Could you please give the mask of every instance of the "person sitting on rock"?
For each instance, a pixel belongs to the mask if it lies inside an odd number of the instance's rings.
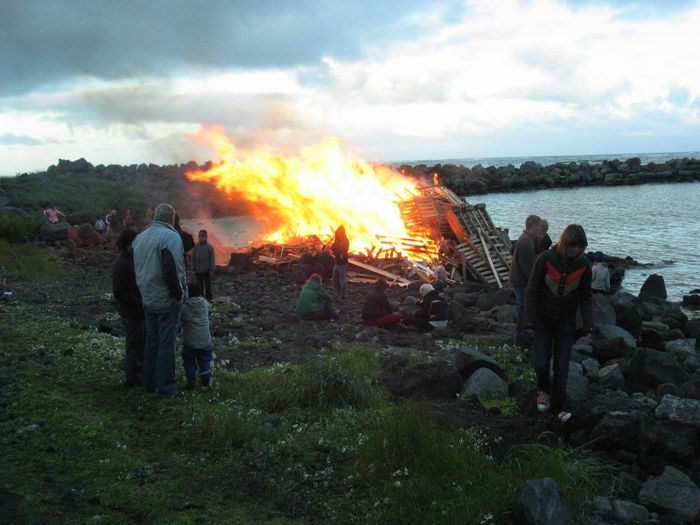
[[[610,290],[610,274],[606,264],[604,262],[604,257],[601,253],[597,253],[595,257],[595,261],[592,267],[592,277],[591,288],[594,293],[600,293],[607,294]]]
[[[321,264],[320,255],[315,244],[313,244],[309,250],[301,256],[300,260],[299,260],[301,268],[306,278],[307,277],[314,273],[322,274],[323,269]]]
[[[533,347],[535,356],[535,369],[538,386],[537,407],[540,412],[545,412],[551,407],[558,420],[565,423],[573,416],[566,406],[566,394],[570,355],[574,343],[577,312],[580,308],[584,331],[590,335],[593,329],[591,282],[591,268],[583,253],[587,244],[586,232],[580,225],[570,224],[562,233],[557,244],[539,256],[528,281],[525,295],[524,326],[534,327]],[[554,375],[550,382],[550,366],[552,359]]]
[[[302,288],[298,302],[295,311],[302,319],[309,320],[321,320],[337,318],[337,315],[333,308],[330,294],[322,287],[322,278],[318,273],[311,274]]]
[[[365,301],[362,313],[363,322],[368,325],[383,327],[394,325],[402,320],[402,316],[399,312],[395,312],[391,306],[385,293],[387,286],[387,281],[381,278],[375,282],[372,293],[368,295]]]
[[[441,297],[439,293],[431,284],[425,283],[419,289],[419,293],[421,297],[419,304],[419,308],[415,313],[404,320],[405,324],[412,325],[421,330],[428,331],[438,328],[445,328],[448,323],[448,311],[447,304]]]
[[[47,216],[50,224],[56,224],[60,221],[60,217],[65,217],[65,214],[61,211],[54,205],[44,210],[43,215]]]

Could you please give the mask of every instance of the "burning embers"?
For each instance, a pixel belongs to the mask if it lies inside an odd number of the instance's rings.
[[[431,238],[425,229],[407,226],[398,204],[410,200],[418,193],[417,185],[411,180],[385,166],[371,164],[355,158],[343,149],[338,139],[327,139],[315,146],[304,148],[297,156],[285,157],[262,150],[239,150],[220,130],[205,130],[202,136],[215,146],[222,162],[206,171],[196,171],[186,174],[191,180],[211,182],[221,191],[254,204],[253,209],[256,220],[266,227],[265,240],[282,243],[288,242],[295,238],[316,235],[323,239],[330,239],[337,225],[344,225],[349,234],[352,253],[370,252],[378,256],[380,252],[403,254],[415,259],[428,260],[437,255],[439,238]]]

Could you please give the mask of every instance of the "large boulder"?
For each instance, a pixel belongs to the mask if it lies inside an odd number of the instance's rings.
[[[680,339],[676,339],[664,342],[664,351],[683,357],[687,357],[693,355],[697,355],[696,348],[697,343],[695,338],[684,338]]]
[[[619,357],[623,357],[629,354],[637,345],[635,338],[628,332],[619,326],[613,325],[601,325],[597,327],[596,336],[592,341],[594,356],[602,362]]]
[[[630,501],[617,499],[613,501],[612,504],[614,516],[623,523],[628,523],[638,525],[646,525],[649,520],[649,511],[643,506]]]
[[[70,223],[63,221],[54,224],[46,223],[41,226],[39,234],[39,238],[43,241],[49,243],[53,243],[57,241],[61,241],[68,240],[68,231],[71,227]]]
[[[498,375],[489,368],[480,368],[470,375],[463,388],[461,393],[462,397],[476,396],[480,401],[485,401],[491,399],[495,399],[507,397],[509,393],[507,383]]]
[[[642,323],[641,332],[642,344],[645,346],[662,350],[665,342],[670,336],[670,329],[668,325],[658,321],[645,321]]]
[[[642,324],[642,314],[640,310],[640,306],[636,297],[628,293],[619,291],[608,298],[615,311],[616,317],[616,324],[634,335],[638,335]]]
[[[572,402],[577,403],[584,399],[588,386],[589,382],[588,378],[583,375],[583,366],[579,363],[571,361],[569,365],[569,372],[567,384],[567,394]]]
[[[472,375],[475,371],[481,368],[487,368],[502,376],[503,372],[501,365],[493,358],[477,350],[466,347],[465,348],[455,349],[451,352],[454,366],[465,379]]]
[[[600,419],[593,429],[590,435],[595,441],[593,445],[597,448],[604,450],[616,450],[620,449],[628,451],[637,451],[639,444],[639,430],[641,423],[645,418],[644,413],[634,410],[629,411],[613,411],[606,414]]]
[[[659,385],[665,383],[671,383],[679,385],[689,380],[689,376],[672,355],[652,349],[646,348],[639,348],[635,353],[630,362],[627,374],[627,380],[630,385],[637,388],[654,388]]]
[[[477,301],[476,306],[482,311],[492,310],[493,307],[515,303],[512,297],[512,292],[508,289],[505,288],[494,291],[488,291],[480,295]]]
[[[618,364],[614,363],[600,369],[598,375],[598,380],[602,386],[615,390],[623,386],[625,381],[624,377]]]
[[[92,225],[88,224],[82,224],[77,227],[77,232],[81,247],[94,247],[100,245],[104,240],[102,236],[96,231]]]
[[[463,383],[463,379],[457,370],[446,362],[437,362],[433,363],[422,363],[388,373],[380,377],[380,381],[395,397],[425,396],[435,399],[453,398],[460,390]]]
[[[687,475],[673,467],[667,465],[661,475],[644,483],[638,497],[640,503],[649,509],[666,513],[675,514],[686,520],[694,520],[700,517],[700,489]]]
[[[593,321],[595,326],[604,325],[616,325],[616,312],[614,308],[610,303],[606,295],[598,293],[593,294],[592,307]]]
[[[694,458],[700,446],[696,432],[692,429],[671,421],[661,420],[656,420],[647,424],[642,425],[640,436],[647,457],[652,455],[661,456],[668,461],[689,464]]]
[[[657,297],[663,299],[667,299],[667,293],[663,276],[656,274],[651,274],[645,281],[640,290],[638,297],[642,300],[647,300],[653,297]]]
[[[661,400],[655,411],[655,416],[666,418],[672,421],[683,423],[688,425],[692,425],[700,429],[700,400],[696,399],[689,399],[678,397],[673,395],[667,394]]]
[[[520,491],[518,497],[518,505],[521,517],[520,523],[531,525],[568,525],[572,523],[572,517],[571,512],[556,481],[551,478],[545,478],[541,480],[528,480]]]
[[[696,318],[688,321],[685,326],[684,331],[686,337],[691,338],[695,338],[696,342],[696,348],[700,350],[700,318]]]

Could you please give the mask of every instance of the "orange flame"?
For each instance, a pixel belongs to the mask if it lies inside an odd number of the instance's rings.
[[[344,225],[350,239],[350,250],[357,253],[366,249],[382,246],[375,235],[396,238],[416,238],[416,232],[408,233],[396,203],[416,193],[416,186],[413,181],[385,166],[369,164],[344,152],[338,139],[328,138],[316,146],[303,148],[298,155],[286,157],[263,150],[240,150],[218,129],[203,129],[198,138],[210,142],[216,149],[222,162],[205,171],[187,172],[188,179],[199,181],[208,181],[229,195],[237,195],[254,204],[254,213],[257,220],[267,228],[264,238],[276,242],[286,242],[296,237],[314,235],[329,239],[338,225]],[[435,243],[421,232],[420,236],[428,245]]]

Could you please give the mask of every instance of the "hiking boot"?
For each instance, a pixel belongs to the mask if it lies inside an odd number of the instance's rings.
[[[193,378],[189,378],[188,376],[187,381],[185,388],[187,390],[191,390],[195,388],[196,384],[195,379]]]
[[[537,398],[537,408],[539,412],[543,413],[550,409],[550,396],[547,392],[539,391]]]
[[[207,375],[209,376],[200,377],[201,384],[203,387],[207,387],[211,386],[212,378],[212,376],[211,375]]]

